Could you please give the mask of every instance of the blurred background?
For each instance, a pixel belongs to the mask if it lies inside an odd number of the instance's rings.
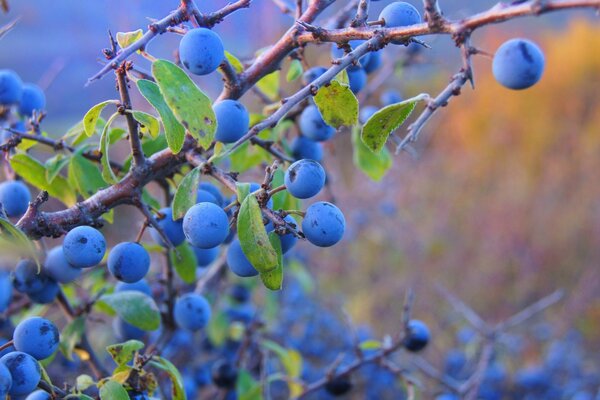
[[[473,44],[491,53],[506,39],[523,35],[539,43],[546,55],[546,72],[538,85],[524,92],[512,92],[498,85],[491,75],[491,60],[486,56],[475,57],[475,91],[468,87],[427,125],[413,157],[405,153],[394,158],[394,167],[381,182],[371,182],[352,165],[350,135],[342,133],[329,147],[325,165],[330,175],[332,192],[346,216],[349,228],[345,240],[334,248],[319,250],[303,242],[297,249],[313,273],[319,292],[331,300],[332,310],[343,305],[357,324],[369,324],[378,336],[399,331],[403,295],[409,287],[416,293],[415,314],[431,326],[435,337],[426,357],[436,362],[455,339],[463,324],[437,291],[438,284],[457,294],[490,322],[501,321],[537,299],[562,287],[567,297],[540,319],[550,323],[550,334],[561,338],[575,329],[588,350],[595,354],[600,348],[600,189],[597,183],[600,166],[600,25],[590,12],[567,12],[535,18],[522,19],[477,31]],[[17,27],[0,41],[0,66],[16,70],[24,79],[45,85],[49,112],[45,128],[57,137],[78,121],[93,104],[115,96],[114,82],[109,76],[84,88],[86,80],[100,68],[101,49],[108,46],[107,32],[130,31],[146,27],[150,18],[160,18],[177,5],[175,1],[110,0],[91,2],[24,0],[11,2],[11,13],[0,17],[0,25],[20,17]],[[227,49],[243,60],[271,43],[293,22],[268,0],[254,0],[251,11],[243,9],[215,28],[223,37]],[[394,87],[407,97],[423,92],[434,94],[441,90],[460,66],[457,52],[449,38],[425,38],[433,49],[420,52],[418,63],[402,70],[361,105],[377,105],[380,92]],[[440,1],[448,18],[459,18],[494,5],[494,1]],[[148,50],[156,57],[172,58],[179,38],[170,33],[152,43]],[[329,45],[306,50],[310,65],[328,65]],[[221,77],[212,75],[197,82],[213,99],[219,94]],[[526,342],[520,350],[525,364],[540,361],[539,344]],[[217,9],[227,1],[199,2],[203,12]],[[250,94],[241,99],[250,109],[260,110],[261,106]],[[112,227],[114,242],[135,233]],[[388,61],[402,55],[403,49],[385,49]],[[373,4],[372,20],[388,1]],[[292,94],[299,86],[286,84],[285,91]],[[123,224],[131,223],[131,217],[121,213]]]

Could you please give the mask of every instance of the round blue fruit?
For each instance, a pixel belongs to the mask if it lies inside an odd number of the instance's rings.
[[[20,322],[16,327],[13,334],[14,347],[19,351],[26,353],[38,360],[42,360],[48,358],[58,349],[59,341],[59,332],[55,325],[50,321],[44,318],[38,317],[31,317]]]
[[[192,248],[196,257],[197,265],[199,267],[205,267],[209,265],[216,260],[220,253],[220,249],[218,246],[213,248],[205,249],[200,248],[192,246]]]
[[[230,270],[236,275],[242,277],[252,277],[258,275],[258,271],[254,268],[243,252],[240,242],[237,238],[231,244],[227,250],[227,264]]]
[[[23,84],[20,78],[14,71],[4,69],[0,71],[0,104],[5,105],[9,105],[14,104],[19,102],[22,96]]]
[[[143,293],[149,296],[152,296],[152,291],[150,286],[145,279],[143,279],[133,283],[118,282],[115,288],[115,292],[130,291],[135,291]]]
[[[545,60],[542,50],[534,43],[525,39],[513,39],[502,44],[495,54],[493,61],[492,68],[495,79],[502,85],[510,89],[519,90],[529,88],[539,81],[543,73],[545,64]]]
[[[291,151],[293,156],[295,160],[308,159],[312,159],[316,161],[321,161],[323,157],[323,149],[321,144],[313,140],[307,138],[303,136],[297,136],[293,141],[290,146]]]
[[[417,320],[411,320],[408,324],[407,336],[404,340],[404,347],[408,350],[412,352],[418,352],[426,347],[430,339],[430,332],[426,324],[421,321]]]
[[[289,193],[293,196],[299,199],[305,199],[313,197],[321,191],[325,183],[325,172],[322,166],[317,161],[311,160],[299,160],[290,165],[284,176],[284,182]]]
[[[380,51],[375,51],[377,52],[372,52],[370,57],[367,63],[362,64],[364,69],[367,74],[370,74],[376,71],[381,67],[383,63],[383,59],[382,52]]]
[[[421,16],[416,8],[407,2],[393,2],[385,7],[379,15],[379,20],[384,20],[385,22],[384,27],[388,28],[397,27],[409,26],[421,23],[422,21]],[[393,41],[397,44],[404,43],[401,41],[397,42]]]
[[[211,310],[210,305],[206,299],[202,296],[194,293],[188,293],[177,299],[174,309],[174,317],[177,324],[180,328],[192,331],[196,331],[205,327],[210,319],[211,315]]]
[[[9,370],[8,369],[5,365],[0,363],[0,398],[4,398],[8,395],[12,385],[12,377]]]
[[[12,384],[9,393],[12,396],[17,396],[26,395],[34,391],[41,379],[41,371],[38,362],[31,356],[22,352],[16,351],[8,354],[0,358],[0,362],[9,370],[12,380]]]
[[[104,256],[106,249],[106,243],[103,234],[96,229],[88,226],[79,226],[68,232],[63,241],[63,247],[64,255],[68,262],[72,265],[79,268],[87,268],[95,266],[101,262]]]
[[[212,203],[217,205],[221,205],[215,197],[214,195],[207,191],[202,189],[198,189],[197,193],[196,202],[198,203],[207,202]]]
[[[141,329],[134,326],[123,320],[122,318],[116,317],[112,323],[113,331],[117,340],[121,341],[134,340],[140,340],[144,338],[146,332]]]
[[[223,204],[225,200],[222,194],[218,188],[214,185],[212,183],[206,182],[201,182],[199,186],[199,191],[202,190],[208,192],[213,195],[216,200],[218,205],[223,205]]]
[[[388,90],[384,92],[383,92],[380,97],[380,101],[383,107],[384,107],[401,102],[403,99],[402,97],[397,91],[393,90]]]
[[[294,247],[297,242],[297,237],[292,233],[288,233],[279,236],[282,250],[282,254],[286,253]],[[297,227],[298,225],[296,220],[290,215],[288,215],[283,219],[287,222]],[[269,230],[271,231],[274,230],[274,227]]]
[[[28,207],[31,197],[29,190],[25,184],[20,181],[6,181],[0,184],[0,202],[8,217],[20,217],[25,213]]]
[[[161,228],[171,243],[175,246],[182,244],[185,240],[185,236],[183,230],[183,220],[181,219],[174,221],[171,208],[164,208],[160,210],[161,217],[157,218],[159,227]],[[167,246],[163,239],[156,229],[150,228],[150,233],[155,242],[164,247],[168,247]]]
[[[344,48],[340,48],[337,44],[333,43],[331,50],[331,54],[334,59],[338,59],[343,58],[346,54]],[[363,66],[369,63],[371,58],[371,53],[367,53],[361,57],[359,61],[362,67]],[[365,42],[364,40],[352,40],[348,43],[353,50]],[[349,69],[359,68],[361,66],[355,65],[350,65]]]
[[[353,93],[358,93],[366,86],[367,82],[367,74],[363,68],[359,68],[355,69],[347,69],[348,76],[350,88]]]
[[[19,107],[19,113],[23,116],[30,117],[34,111],[40,111],[44,109],[46,105],[46,100],[45,95],[41,88],[36,85],[32,84],[24,84],[23,87],[22,96],[20,100]]]
[[[378,110],[378,108],[374,106],[365,106],[360,110],[359,119],[360,123],[362,124],[366,124],[366,123]]]
[[[226,238],[229,232],[229,221],[227,215],[223,209],[216,205],[211,203],[200,203],[191,207],[186,213],[183,220],[183,228],[185,236],[193,246],[205,249],[213,248],[221,244]]]
[[[248,112],[241,102],[234,100],[227,99],[219,102],[214,105],[214,113],[215,111],[217,121],[216,140],[225,143],[233,143],[240,139],[248,130],[250,121]]]
[[[115,278],[126,283],[134,283],[141,280],[147,274],[150,267],[150,257],[145,248],[138,243],[132,242],[125,242],[117,245],[110,251],[107,262],[108,269]]]
[[[10,274],[6,271],[0,270],[0,313],[4,312],[9,306],[12,299],[12,289],[13,285],[11,281]]]
[[[312,105],[306,107],[300,116],[299,123],[301,133],[306,137],[312,140],[320,142],[330,139],[335,133],[335,129],[332,127],[326,124],[322,117],[320,112],[316,106]]]
[[[33,260],[27,259],[23,259],[18,262],[12,274],[13,285],[16,290],[22,293],[33,293],[42,290],[48,280],[47,275],[42,272],[38,272],[38,266]]]
[[[318,202],[313,204],[307,209],[302,225],[302,230],[308,241],[317,246],[322,247],[328,247],[337,243],[342,239],[345,229],[345,221],[343,213],[334,205],[328,202]]]
[[[51,397],[49,393],[43,390],[36,390],[27,396],[25,400],[51,400]]]
[[[309,84],[318,78],[324,73],[327,71],[327,68],[321,66],[317,66],[309,69],[304,72],[302,76],[302,82],[304,86],[308,85]]]
[[[35,303],[40,304],[49,304],[53,302],[57,296],[60,290],[60,287],[56,281],[52,279],[48,278],[45,283],[43,287],[40,291],[33,292],[27,294],[30,299]]]
[[[57,246],[49,251],[44,264],[44,271],[48,276],[56,281],[64,284],[72,282],[80,276],[82,271],[81,269],[73,266],[69,263],[64,255],[63,248],[62,246]]]
[[[180,59],[185,68],[194,74],[199,75],[205,75],[215,71],[225,58],[224,48],[220,37],[214,32],[205,28],[198,28],[188,31],[182,38],[179,45],[179,53]]]

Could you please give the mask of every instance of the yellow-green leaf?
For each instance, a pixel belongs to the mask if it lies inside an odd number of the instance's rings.
[[[187,174],[184,177],[180,182],[175,193],[172,203],[172,208],[173,220],[177,220],[183,218],[188,209],[192,207],[196,203],[197,195],[197,191],[200,181],[201,172],[200,167],[196,167]]]
[[[259,273],[266,273],[278,267],[278,260],[277,253],[270,242],[263,224],[263,217],[257,200],[255,195],[248,195],[242,203],[238,214],[237,229],[242,250],[250,262]]]
[[[191,284],[196,281],[197,262],[195,254],[193,250],[187,242],[177,246],[176,250],[172,250],[168,253],[176,272],[185,283]]]
[[[242,63],[234,55],[227,51],[225,51],[225,56],[236,72],[239,73],[243,72],[244,68]]]
[[[160,327],[161,316],[155,301],[149,296],[143,293],[134,291],[124,291],[106,295],[100,297],[100,302],[104,303],[112,309],[123,319],[130,324],[147,331],[154,331]]]
[[[139,30],[128,32],[119,32],[116,34],[116,38],[117,42],[121,48],[125,48],[127,47],[138,40],[143,36],[143,32],[141,29],[137,29]]]
[[[298,79],[301,75],[302,77],[303,69],[302,65],[300,61],[296,59],[295,59],[291,61],[286,77],[286,81],[289,82],[296,81],[294,80]]]
[[[353,160],[355,165],[370,178],[375,181],[381,180],[388,170],[392,167],[393,161],[392,157],[388,149],[384,147],[378,154],[372,152],[363,142],[360,138],[359,129],[355,128],[352,133],[353,153]]]
[[[263,93],[273,101],[279,98],[279,87],[280,71],[275,71],[265,76],[260,80],[258,81],[257,86]]]
[[[170,378],[172,383],[171,388],[171,399],[176,400],[185,400],[186,396],[183,384],[183,379],[180,373],[176,367],[172,363],[166,359],[155,355],[150,363],[151,365],[164,371],[168,374]]]
[[[160,124],[157,118],[147,113],[140,111],[133,111],[132,114],[134,118],[140,123],[140,129],[142,133],[148,133],[152,138],[156,138],[160,132]]]
[[[125,388],[121,384],[114,380],[108,379],[102,384],[99,389],[99,395],[101,400],[129,400],[129,396]]]
[[[359,106],[358,101],[354,94],[348,86],[342,84],[333,79],[328,85],[322,86],[314,97],[314,101],[318,108],[324,120],[327,124],[337,128],[344,125],[351,126],[358,122],[358,112]]]
[[[283,281],[283,259],[281,247],[281,242],[278,234],[274,232],[269,232],[268,237],[270,242],[277,254],[277,267],[271,271],[265,272],[260,274],[260,277],[265,287],[269,289],[274,291],[281,290]]]
[[[111,104],[115,104],[118,102],[115,100],[108,100],[95,105],[85,114],[83,121],[84,130],[87,136],[90,137],[96,132],[96,126],[99,118],[102,111],[107,105]]]

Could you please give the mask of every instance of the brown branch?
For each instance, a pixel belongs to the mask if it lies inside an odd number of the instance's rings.
[[[127,122],[129,139],[132,157],[132,164],[131,168],[134,170],[145,167],[145,157],[142,148],[138,127],[138,123],[130,112],[132,110],[131,101],[128,88],[128,84],[126,71],[128,67],[127,63],[125,61],[115,72],[117,79],[117,85],[120,96],[121,102],[118,106],[118,111],[125,116]]]

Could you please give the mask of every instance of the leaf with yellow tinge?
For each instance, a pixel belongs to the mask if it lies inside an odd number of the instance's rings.
[[[143,36],[143,32],[140,28],[139,30],[128,32],[117,32],[116,37],[117,42],[121,48],[125,48],[132,44],[138,40]]]
[[[393,159],[388,149],[384,147],[378,154],[371,151],[363,142],[360,138],[359,129],[355,128],[352,133],[353,155],[354,164],[364,173],[370,178],[375,181],[380,181],[391,167],[393,163]]]
[[[152,73],[159,87],[164,99],[176,118],[192,137],[196,139],[200,145],[206,149],[210,146],[214,139],[217,126],[215,114],[212,108],[211,100],[200,90],[186,73],[179,67],[173,63],[166,60],[156,60],[152,66]]]
[[[265,273],[276,269],[278,265],[278,260],[277,253],[268,238],[264,224],[262,213],[255,195],[248,195],[242,203],[238,214],[237,229],[242,250],[250,262],[259,273]]]
[[[358,123],[358,114],[359,106],[358,101],[354,94],[348,86],[344,85],[334,79],[330,84],[321,87],[315,96],[314,101],[318,108],[324,120],[327,124],[337,128],[344,125],[350,126]]]
[[[260,274],[260,277],[265,287],[269,289],[274,291],[281,290],[283,281],[283,259],[281,247],[281,242],[278,234],[274,232],[270,232],[268,235],[269,240],[274,249],[277,254],[277,267],[270,271]]]
[[[83,121],[84,130],[86,135],[90,138],[96,131],[96,126],[99,118],[102,111],[107,105],[112,104],[117,104],[117,100],[108,100],[95,105],[85,114]]]

